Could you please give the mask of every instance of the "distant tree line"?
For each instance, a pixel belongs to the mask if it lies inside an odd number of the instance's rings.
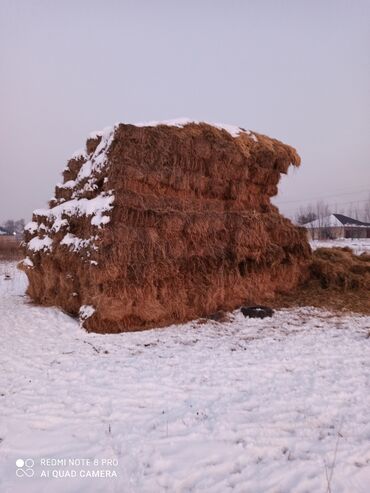
[[[24,230],[25,225],[25,221],[24,219],[14,220],[9,219],[2,224],[2,229],[4,229],[8,234],[12,235],[16,234],[17,235],[22,235]]]

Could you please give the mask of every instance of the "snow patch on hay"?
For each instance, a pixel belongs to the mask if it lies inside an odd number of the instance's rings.
[[[99,226],[108,222],[110,217],[102,215],[106,212],[112,211],[114,199],[113,191],[109,191],[101,194],[91,199],[84,198],[67,201],[50,209],[38,209],[33,213],[37,216],[42,216],[54,221],[52,227],[54,229],[60,229],[61,224],[67,224],[62,222],[62,215],[70,216],[92,216],[91,221],[91,225]]]
[[[54,207],[47,209],[38,209],[34,211],[34,220],[27,224],[26,229],[27,233],[34,236],[25,246],[30,250],[36,252],[44,250],[51,251],[53,240],[47,236],[42,237],[34,235],[55,234],[62,230],[66,233],[60,241],[60,245],[66,245],[73,251],[78,251],[89,246],[94,248],[93,241],[97,239],[96,235],[89,238],[80,238],[70,233],[70,219],[74,217],[81,217],[85,216],[90,218],[90,224],[95,227],[100,228],[110,222],[109,214],[113,208],[114,197],[113,190],[104,191],[91,198],[85,198],[86,192],[94,192],[98,191],[97,181],[108,162],[107,154],[114,137],[115,125],[100,132],[95,132],[91,138],[99,137],[100,141],[93,152],[88,155],[86,151],[77,151],[72,155],[72,159],[87,159],[80,169],[75,180],[71,179],[62,184],[58,184],[57,188],[68,191],[69,194],[67,198],[52,199]]]
[[[39,209],[34,212],[35,216],[46,218],[51,226],[47,226],[43,223],[38,224],[34,222],[29,223],[26,227],[27,231],[31,234],[47,234],[43,237],[35,236],[26,244],[27,249],[36,252],[45,251],[52,252],[53,239],[48,234],[58,233],[61,229],[67,232],[60,241],[60,245],[65,245],[75,252],[88,247],[95,250],[98,248],[94,245],[94,241],[98,239],[98,235],[94,235],[88,238],[80,238],[68,232],[70,225],[68,218],[85,216],[91,217],[90,224],[99,229],[110,221],[110,216],[106,214],[113,209],[114,196],[112,190],[98,195],[97,197],[90,199],[83,198],[70,200],[56,206],[50,209]]]
[[[38,230],[38,226],[37,222],[33,221],[30,222],[25,225],[25,230],[32,234],[36,233]]]
[[[31,250],[35,252],[40,251],[50,251],[52,250],[52,246],[53,240],[48,236],[46,236],[42,238],[36,237],[32,238],[27,245],[28,249]]]
[[[91,139],[95,139],[100,137],[106,139],[108,138],[109,139],[112,133],[115,129],[118,124],[116,124],[112,126],[108,126],[101,130],[93,131],[89,133],[88,138]]]
[[[76,151],[71,158],[74,159],[77,152],[79,158],[82,157],[88,159],[81,167],[77,176],[76,180],[69,180],[63,184],[59,185],[60,188],[67,188],[72,189],[85,180],[88,180],[82,189],[77,189],[73,192],[72,197],[82,196],[83,192],[93,190],[96,188],[95,175],[101,172],[105,167],[108,161],[107,153],[112,143],[117,125],[105,128],[104,130],[98,132],[94,132],[89,135],[89,139],[95,139],[99,138],[101,139],[95,150],[90,156],[85,152],[81,155],[80,151]]]
[[[59,232],[60,230],[61,229],[68,226],[69,223],[68,222],[66,219],[58,219],[56,220],[55,220],[51,229],[55,232]]]
[[[80,308],[79,312],[80,318],[83,321],[89,318],[95,313],[95,309],[93,306],[89,305],[82,305]]]
[[[87,154],[85,150],[86,149],[80,149],[78,150],[77,150],[72,154],[71,159],[74,159],[87,158]]]
[[[97,246],[93,244],[94,240],[98,239],[98,236],[95,236],[88,239],[83,239],[76,236],[70,233],[67,233],[63,238],[60,243],[61,245],[65,245],[71,249],[69,250],[76,251],[74,252],[81,250],[82,248],[86,248],[90,247],[93,249],[97,250]]]
[[[34,264],[31,259],[28,256],[20,262],[27,268],[33,268],[34,266]]]

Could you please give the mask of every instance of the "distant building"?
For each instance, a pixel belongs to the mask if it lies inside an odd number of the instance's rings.
[[[327,239],[350,238],[370,238],[370,223],[360,221],[341,214],[332,214],[323,218],[319,218],[302,226],[307,229],[310,239]]]

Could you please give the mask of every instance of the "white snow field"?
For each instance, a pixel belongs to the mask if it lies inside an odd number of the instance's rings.
[[[342,239],[332,240],[311,240],[310,243],[312,249],[314,250],[321,247],[331,248],[332,247],[347,247],[351,248],[356,255],[359,255],[363,253],[370,253],[370,238],[360,239],[346,239]]]
[[[32,305],[24,294],[26,279],[11,263],[0,265],[1,372],[0,377],[0,493],[79,493],[236,492],[241,493],[368,492],[370,487],[370,317],[339,315],[310,308],[278,311],[272,319],[246,319],[236,310],[231,323],[193,323],[161,329],[115,335],[88,334],[81,329],[76,321],[55,308],[43,308]]]

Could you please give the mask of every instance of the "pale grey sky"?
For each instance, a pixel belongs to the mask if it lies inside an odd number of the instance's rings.
[[[235,124],[278,138],[296,147],[302,158],[302,167],[283,179],[278,199],[282,212],[289,214],[308,199],[326,198],[330,204],[363,201],[370,192],[370,31],[370,1],[366,0],[238,0],[141,0],[129,1],[99,0],[0,0],[0,97],[1,167],[0,220],[24,217],[29,221],[33,209],[45,206],[68,158],[75,150],[82,147],[88,133],[120,121],[129,122],[187,117],[202,120]]]

